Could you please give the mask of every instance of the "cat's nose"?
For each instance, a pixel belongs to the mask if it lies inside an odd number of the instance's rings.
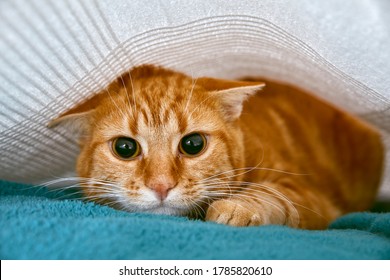
[[[165,200],[168,195],[168,192],[174,187],[169,185],[163,184],[156,184],[158,185],[154,185],[152,188],[156,193],[161,200]]]
[[[169,191],[175,187],[176,185],[176,181],[175,183],[172,179],[164,178],[158,178],[154,180],[151,180],[147,185],[150,189],[154,190],[158,197],[161,201],[165,200],[168,195]]]

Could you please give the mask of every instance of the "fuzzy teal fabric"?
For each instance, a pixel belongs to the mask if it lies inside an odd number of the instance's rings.
[[[320,231],[299,230],[281,226],[264,226],[244,228],[237,228],[206,222],[189,220],[185,218],[122,212],[103,206],[83,202],[76,199],[64,199],[69,195],[59,191],[51,192],[44,188],[36,188],[19,184],[0,181],[0,259],[7,259],[390,259],[390,213],[353,213],[340,218],[333,223],[328,230]]]

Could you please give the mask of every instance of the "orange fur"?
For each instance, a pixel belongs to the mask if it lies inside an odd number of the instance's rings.
[[[309,229],[325,228],[331,221],[344,213],[368,209],[375,197],[382,169],[383,149],[379,133],[372,126],[297,88],[266,80],[266,87],[262,91],[263,83],[256,81],[229,81],[206,78],[193,79],[181,73],[157,67],[145,65],[133,69],[116,80],[105,90],[60,116],[50,125],[69,124],[81,132],[81,152],[76,166],[86,198],[124,210],[178,215],[201,216],[210,221],[238,226],[269,224],[280,224]],[[140,154],[130,160],[119,159],[113,152],[112,143],[119,137],[130,137],[138,142],[141,150]],[[193,157],[181,153],[179,147],[181,138],[194,132],[202,133],[207,141],[205,150]]]

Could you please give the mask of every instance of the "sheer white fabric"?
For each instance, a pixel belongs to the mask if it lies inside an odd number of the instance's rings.
[[[75,137],[62,129],[49,130],[46,126],[51,119],[108,84],[115,77],[133,66],[145,63],[157,64],[183,71],[195,77],[205,75],[228,78],[235,78],[249,75],[264,76],[299,85],[340,106],[362,117],[380,128],[386,145],[390,147],[390,18],[387,13],[390,9],[390,2],[385,0],[355,1],[311,1],[307,0],[295,1],[250,0],[238,1],[148,0],[85,1],[79,0],[34,0],[2,0],[0,4],[0,175],[2,179],[33,183],[49,180],[72,173],[78,149]],[[390,195],[389,167],[387,167],[381,195]]]

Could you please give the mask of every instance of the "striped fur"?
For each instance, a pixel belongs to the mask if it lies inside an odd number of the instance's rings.
[[[259,81],[227,81],[208,78],[193,79],[181,73],[157,67],[145,65],[135,68],[121,76],[103,91],[54,120],[51,125],[70,124],[81,132],[81,152],[78,160],[77,169],[86,198],[124,210],[201,217],[215,222],[239,226],[267,224],[284,224],[289,226],[314,229],[326,227],[330,221],[347,212],[367,209],[373,201],[379,183],[382,166],[383,150],[379,134],[375,129],[346,113],[295,88],[268,81],[266,88],[255,95],[264,85]],[[131,160],[119,159],[113,155],[111,144],[116,137],[130,137],[138,141],[142,151],[139,156]],[[194,132],[203,133],[208,141],[205,151],[194,157],[187,157],[179,152],[179,144],[182,137]]]

